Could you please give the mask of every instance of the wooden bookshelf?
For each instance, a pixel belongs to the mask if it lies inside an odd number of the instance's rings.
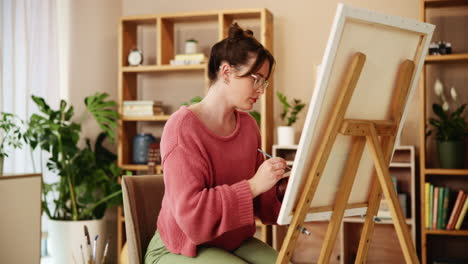
[[[273,14],[265,8],[255,8],[253,9],[245,9],[176,13],[127,16],[121,18],[119,27],[118,70],[118,95],[119,113],[123,116],[123,102],[127,100],[148,100],[147,93],[141,92],[142,84],[150,82],[152,95],[157,96],[170,88],[157,86],[160,82],[170,79],[181,82],[185,80],[185,75],[199,76],[203,81],[197,85],[205,88],[198,94],[202,96],[208,85],[207,72],[207,64],[185,65],[170,65],[170,60],[173,59],[185,39],[181,39],[181,33],[187,29],[196,34],[199,29],[209,30],[208,35],[211,42],[204,38],[198,40],[210,47],[218,41],[227,37],[228,29],[233,22],[237,22],[242,26],[253,30],[256,37],[266,48],[273,52]],[[133,171],[138,174],[143,174],[149,169],[147,165],[132,164],[132,144],[134,136],[140,131],[143,125],[148,124],[162,128],[172,113],[166,115],[160,116],[124,117],[119,121],[118,160],[118,165],[124,169]],[[261,120],[260,129],[262,137],[262,149],[271,149],[273,141],[273,79],[271,79],[269,88],[261,98],[260,107]],[[120,264],[120,252],[126,239],[123,212],[122,208],[119,209],[117,252]],[[144,64],[139,66],[129,66],[127,60],[128,53],[135,48],[139,48],[143,52]],[[271,230],[260,223],[256,223],[261,232],[261,238],[267,242],[271,243]],[[180,99],[180,103],[171,105],[169,109],[177,109],[183,101],[189,100],[183,90],[176,94]],[[255,28],[250,28],[253,22]],[[156,170],[162,170],[159,165]]]
[[[446,89],[453,85],[459,90],[464,90],[464,72],[468,62],[468,47],[461,46],[466,43],[466,37],[459,33],[466,31],[466,24],[464,24],[468,16],[468,0],[420,0],[421,11],[420,19],[425,22],[436,24],[433,41],[445,40],[451,42],[458,42],[458,44],[451,43],[454,54],[442,55],[427,55],[421,75],[420,86],[420,163],[420,182],[419,186],[420,192],[420,221],[419,225],[420,233],[420,248],[421,264],[432,264],[436,259],[449,258],[468,260],[468,251],[462,250],[468,243],[467,221],[465,220],[461,230],[426,229],[425,220],[426,211],[425,204],[425,183],[429,182],[435,186],[449,188],[452,192],[460,190],[468,191],[468,169],[446,169],[438,168],[438,163],[436,158],[435,137],[425,137],[428,129],[428,120],[432,115],[432,110],[430,106],[434,103],[435,97],[433,90],[434,79],[440,78]],[[468,100],[467,94],[461,91],[459,102]],[[451,199],[450,203],[455,202]]]

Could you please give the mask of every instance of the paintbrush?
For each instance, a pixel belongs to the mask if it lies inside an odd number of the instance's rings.
[[[84,256],[83,249],[82,245],[80,244],[81,255],[82,259],[82,264],[86,264],[86,260]]]
[[[96,249],[97,251],[97,241],[99,237],[99,235],[96,235],[94,240],[93,247],[93,263],[96,263],[97,254]]]
[[[87,226],[85,224],[84,226],[84,231],[87,241],[87,247],[88,259],[88,263],[94,264],[93,263],[92,259],[92,255],[91,244],[90,237]]]
[[[103,255],[101,260],[101,264],[105,264],[105,260],[107,255],[109,243],[110,242],[110,238],[108,238],[105,245]]]
[[[260,149],[257,149],[258,151],[262,153],[269,158],[274,158],[272,156]],[[290,172],[292,169],[290,166],[286,166],[287,170],[288,168]]]

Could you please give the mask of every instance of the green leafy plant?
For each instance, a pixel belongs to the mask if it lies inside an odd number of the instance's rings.
[[[432,108],[434,113],[437,115],[438,119],[434,118],[430,118],[429,122],[437,131],[436,137],[438,141],[458,141],[463,140],[466,134],[466,123],[464,119],[461,115],[466,107],[465,103],[453,112],[444,111],[441,105],[437,104],[433,104]],[[432,131],[433,130],[429,130],[427,136],[431,135]]]
[[[59,178],[58,182],[43,184],[43,197],[42,205],[43,209],[50,219],[63,220],[80,220],[99,219],[103,217],[106,209],[110,207],[121,203],[121,188],[117,178],[123,173],[115,164],[116,156],[102,145],[107,137],[112,143],[115,138],[114,130],[117,126],[118,113],[114,109],[117,104],[113,101],[105,101],[109,94],[103,93],[97,93],[84,99],[87,111],[97,122],[103,131],[98,136],[93,148],[88,138],[84,147],[78,147],[82,125],[73,121],[74,108],[62,99],[58,110],[52,110],[43,98],[32,96],[32,100],[39,107],[40,114],[34,114],[30,117],[28,130],[25,137],[33,150],[37,147],[51,154],[47,164],[48,169],[58,174]],[[50,210],[48,201],[52,198],[54,210]]]
[[[203,99],[199,96],[197,96],[193,97],[189,102],[183,102],[182,105],[190,105],[201,102],[202,100]]]
[[[258,126],[262,125],[261,124],[261,114],[257,111],[253,110],[255,111],[250,111],[249,113],[255,120]]]
[[[293,99],[290,104],[288,101],[288,98],[280,92],[278,90],[277,94],[277,98],[278,97],[283,107],[283,110],[281,114],[281,118],[283,122],[286,122],[287,126],[290,126],[294,124],[297,120],[297,116],[305,106],[305,105],[301,100],[297,99]]]
[[[23,143],[23,136],[24,132],[22,131],[23,125],[23,121],[13,114],[4,112],[0,112],[0,158],[8,157],[7,147],[17,148],[21,148]]]
[[[435,129],[437,132],[436,137],[438,141],[460,141],[464,139],[467,134],[467,124],[465,120],[462,115],[465,109],[466,104],[459,105],[452,113],[450,110],[450,105],[444,93],[444,90],[441,82],[437,79],[434,89],[436,94],[440,100],[440,103],[435,103],[432,105],[432,109],[437,118],[429,118],[429,124],[435,128],[427,132],[426,136],[430,136]],[[457,93],[454,87],[451,87],[450,93],[452,101],[451,103],[452,105],[456,104],[457,98]]]

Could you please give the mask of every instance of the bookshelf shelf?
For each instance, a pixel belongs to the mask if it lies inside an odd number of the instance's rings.
[[[152,65],[132,66],[128,66],[122,67],[122,72],[125,73],[135,73],[156,72],[180,71],[185,71],[198,70],[202,71],[206,69],[206,64],[194,64],[192,65]]]
[[[446,175],[463,176],[467,176],[468,178],[468,170],[466,169],[425,169],[424,172],[429,175]]]
[[[468,1],[466,0],[424,0],[424,6],[427,8],[437,8],[455,6],[459,6],[468,5]]]
[[[426,58],[425,62],[426,64],[435,63],[449,63],[464,62],[468,62],[468,54],[450,54],[446,55],[428,55]]]
[[[398,162],[392,162],[389,167],[392,168],[411,168],[412,164],[408,163]]]
[[[170,116],[171,115],[157,115],[155,116],[135,116],[129,117],[130,116],[125,116],[121,119],[124,121],[165,121],[169,120]]]
[[[365,219],[360,217],[345,217],[344,220],[344,222],[355,223],[364,223],[365,221]],[[381,221],[380,222],[376,222],[376,224],[393,224],[393,220],[391,219],[381,219]],[[412,225],[414,224],[412,219],[411,218],[407,218],[405,221],[408,225]]]
[[[121,168],[125,170],[138,171],[147,171],[148,169],[148,165],[130,164],[123,164],[122,163]],[[159,165],[156,166],[156,171],[161,171],[162,167]]]
[[[430,229],[426,229],[425,232],[426,234],[431,235],[441,235],[460,236],[468,236],[468,230],[446,230],[434,229],[436,230]]]

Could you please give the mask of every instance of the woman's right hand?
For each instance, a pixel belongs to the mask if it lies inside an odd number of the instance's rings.
[[[255,197],[269,190],[281,179],[288,176],[285,176],[286,161],[283,158],[277,157],[266,160],[261,164],[253,178],[252,177],[249,181],[250,188],[254,198]]]

